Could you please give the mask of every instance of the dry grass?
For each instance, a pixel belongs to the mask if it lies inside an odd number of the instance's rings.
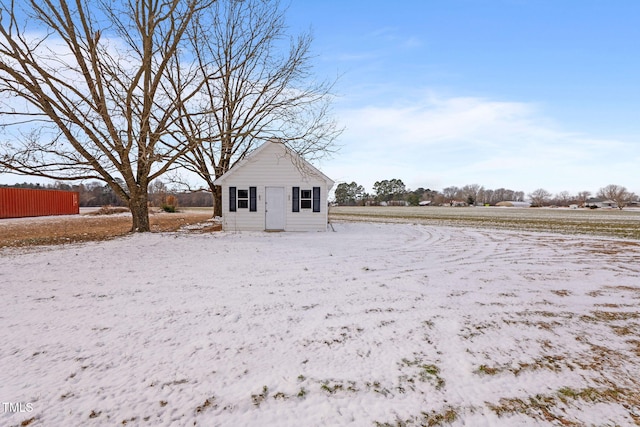
[[[110,209],[100,211],[74,216],[40,217],[36,218],[10,219],[0,220],[0,248],[7,247],[21,247],[104,240],[129,234],[131,226],[131,216],[125,213],[114,213]],[[150,214],[151,232],[172,232],[188,225],[198,224],[206,221],[211,218],[211,211],[207,209],[193,210],[172,213],[154,212]],[[220,226],[213,223],[197,230],[198,232],[220,230]]]
[[[637,407],[639,394],[634,390],[613,385],[608,385],[603,387],[588,387],[580,389],[575,389],[568,387],[564,387],[553,393],[543,395],[539,394],[525,398],[501,398],[498,404],[487,402],[487,406],[499,416],[517,413],[526,415],[536,420],[547,422],[551,425],[576,426],[584,425],[583,423],[574,421],[567,418],[564,408],[574,406],[580,402],[588,404],[611,402],[621,403],[624,407],[631,408]],[[632,410],[630,416],[635,425],[639,425],[640,419]]]

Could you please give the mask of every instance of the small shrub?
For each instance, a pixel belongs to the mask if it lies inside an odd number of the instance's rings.
[[[163,198],[162,208],[164,212],[175,213],[177,210],[178,205],[178,201],[176,197],[173,195],[169,195]]]

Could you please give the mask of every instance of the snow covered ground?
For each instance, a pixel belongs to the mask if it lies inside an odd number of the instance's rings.
[[[85,426],[112,425],[295,426],[448,425],[491,426],[572,425],[633,425],[640,422],[640,242],[549,234],[404,224],[337,223],[333,233],[176,233],[132,235],[110,241],[32,249],[0,250],[0,425]]]

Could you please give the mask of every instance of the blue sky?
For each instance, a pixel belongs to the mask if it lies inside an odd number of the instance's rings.
[[[562,191],[595,191],[609,184],[619,184],[640,195],[640,0],[399,0],[395,2],[372,0],[290,0],[287,16],[292,35],[310,29],[314,35],[315,73],[320,79],[338,77],[334,114],[345,129],[337,142],[341,151],[317,165],[338,183],[355,181],[371,192],[374,181],[399,177],[411,189],[422,187],[440,190],[445,187],[479,183],[487,188],[503,187],[528,193],[540,187],[554,193]],[[38,181],[30,178],[4,176],[0,182]]]
[[[339,76],[334,113],[345,129],[338,142],[342,149],[332,158],[319,163],[324,172],[339,182],[354,181],[370,189],[376,180],[401,178],[409,188],[426,187],[433,189],[477,183],[489,188],[503,187],[530,192],[540,187],[552,192],[592,190],[614,183],[640,194],[640,0],[445,0],[397,1],[325,0],[321,1],[292,0],[288,12],[292,32],[312,28],[317,76]]]

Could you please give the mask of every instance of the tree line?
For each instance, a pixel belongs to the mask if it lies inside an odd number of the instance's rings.
[[[0,172],[72,182],[99,180],[132,211],[132,231],[149,231],[149,192],[154,181],[186,169],[200,177],[205,187],[213,194],[214,216],[221,213],[221,193],[213,182],[264,141],[276,138],[305,158],[320,157],[332,150],[334,140],[341,132],[330,112],[333,81],[324,81],[313,76],[310,32],[290,35],[285,21],[286,11],[277,0],[106,0],[22,0],[0,0],[0,129]]]
[[[525,195],[524,191],[516,191],[504,188],[488,189],[478,184],[472,184],[461,187],[453,186],[447,187],[439,191],[421,187],[415,190],[407,189],[405,185],[401,179],[375,181],[372,194],[367,193],[362,185],[355,182],[338,184],[335,191],[335,204],[349,206],[383,204],[392,204],[417,206],[422,202],[427,202],[431,205],[465,205],[469,206],[482,205],[495,205],[501,202],[524,202],[529,199],[532,206],[568,206],[572,205],[585,206],[592,197],[591,191],[583,191],[573,194],[567,191],[562,191],[554,195],[541,188]],[[620,209],[638,201],[638,196],[628,190],[623,186],[613,184],[602,188],[593,195],[598,198],[615,202]]]
[[[585,207],[591,199],[595,199],[614,202],[620,210],[627,206],[638,204],[639,198],[635,193],[628,190],[625,186],[615,184],[611,184],[601,188],[594,194],[589,191],[583,191],[573,194],[567,191],[562,191],[554,195],[542,188],[537,189],[528,195],[533,207],[534,206],[540,207],[545,206],[566,206],[575,205]]]
[[[526,195],[522,192],[503,188],[487,189],[478,184],[466,185],[462,187],[451,186],[439,191],[421,187],[415,190],[407,189],[400,178],[375,182],[373,194],[367,193],[363,186],[354,182],[337,184],[333,200],[337,205],[350,206],[378,205],[382,203],[414,206],[418,206],[422,201],[434,206],[445,205],[452,206],[495,205],[501,202],[523,202],[529,200],[532,206],[584,206],[594,198],[615,202],[616,206],[621,209],[627,206],[638,203],[638,196],[621,185],[609,185],[600,189],[594,195],[589,191],[583,191],[573,194],[567,191],[562,191],[554,195],[543,189],[538,189]],[[111,187],[98,181],[76,184],[70,184],[57,181],[51,184],[23,183],[12,185],[0,185],[6,187],[38,189],[50,189],[79,192],[80,207],[119,206],[126,205],[113,191]],[[213,207],[213,199],[209,191],[188,191],[182,192],[160,180],[156,180],[149,186],[149,206],[161,207],[165,205],[168,197],[173,198],[175,207]]]
[[[35,189],[70,191],[75,191],[79,193],[79,207],[126,206],[125,202],[117,195],[109,185],[97,181],[93,181],[86,183],[70,184],[58,181],[51,184],[47,184],[29,183],[25,182],[12,185],[0,185],[4,187]],[[170,204],[173,208],[182,207],[213,207],[213,201],[211,193],[206,191],[193,191],[181,192],[174,189],[170,188],[160,180],[156,180],[151,185],[149,191],[149,205],[155,207],[162,207]]]

